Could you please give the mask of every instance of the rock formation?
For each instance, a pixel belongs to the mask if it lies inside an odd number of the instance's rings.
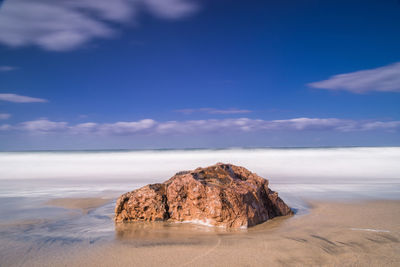
[[[148,185],[122,195],[117,201],[115,211],[115,222],[142,221],[162,221],[191,222],[209,225],[236,228],[244,228],[258,224],[274,217],[292,214],[291,209],[279,198],[277,193],[268,188],[268,181],[244,168],[229,164],[218,163],[212,166],[178,173],[164,183]]]

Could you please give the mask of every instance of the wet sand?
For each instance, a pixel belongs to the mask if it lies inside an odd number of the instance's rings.
[[[3,246],[0,254],[1,266],[205,266],[355,266],[400,266],[400,201],[383,200],[379,201],[325,202],[310,201],[310,209],[308,214],[274,219],[246,230],[232,231],[188,224],[166,223],[137,223],[116,225],[109,238],[95,239],[80,239],[76,241],[67,242],[63,239],[55,239],[50,242],[35,243],[34,240],[22,242],[15,238],[8,238],[7,245]],[[77,201],[72,207],[79,206]]]
[[[99,207],[110,201],[110,199],[100,198],[55,198],[57,199],[52,199],[46,202],[45,204],[50,206],[54,206],[69,209],[75,209],[80,210],[85,214],[89,212],[89,211]]]

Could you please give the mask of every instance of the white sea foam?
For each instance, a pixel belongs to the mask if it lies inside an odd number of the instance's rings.
[[[223,162],[241,165],[261,175],[273,178],[289,178],[293,177],[314,178],[326,178],[358,177],[366,179],[382,177],[395,179],[400,178],[400,147],[392,147],[388,148],[336,148],[282,149],[238,149],[216,150],[175,150],[163,151],[77,152],[0,152],[0,179],[63,178],[108,178],[159,179],[164,179],[178,171]]]
[[[383,148],[318,148],[296,149],[236,149],[214,150],[179,150],[157,151],[129,151],[113,152],[107,151],[83,152],[0,152],[0,181],[15,181],[29,179],[34,183],[39,179],[45,179],[53,181],[88,181],[86,185],[59,188],[60,192],[82,191],[86,186],[88,191],[111,190],[120,190],[127,191],[144,184],[164,181],[179,171],[193,169],[200,166],[206,166],[220,162],[230,163],[240,165],[269,179],[272,188],[287,196],[296,196],[299,192],[323,195],[330,192],[338,192],[349,195],[360,194],[367,196],[400,197],[400,147],[385,147]],[[4,187],[0,193],[12,195],[14,189],[10,187],[8,192]],[[27,194],[33,189],[24,187],[18,190]],[[124,184],[117,182],[125,179],[130,182]],[[55,193],[54,188],[48,188],[49,192]],[[40,192],[46,194],[42,186]]]
[[[183,223],[188,223],[200,225],[210,227],[214,227],[214,226],[209,219],[199,220],[200,219],[197,219],[193,220],[189,220],[180,222]]]
[[[383,232],[388,233],[391,231],[385,230],[372,229],[366,228],[349,228],[352,230],[357,231],[361,231],[376,232]]]

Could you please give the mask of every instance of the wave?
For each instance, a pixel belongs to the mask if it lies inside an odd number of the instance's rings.
[[[200,166],[206,166],[220,162],[230,163],[243,166],[264,177],[281,182],[289,182],[295,179],[300,179],[304,182],[311,182],[316,180],[351,178],[364,179],[366,183],[371,179],[400,179],[400,147],[385,147],[383,148],[318,148],[296,149],[241,149],[207,150],[126,151],[68,152],[0,152],[0,179],[56,179],[60,178],[69,179],[113,179],[164,180],[168,178],[178,171],[193,169]]]
[[[230,163],[243,166],[263,177],[268,178],[272,189],[278,191],[288,204],[298,212],[307,212],[307,205],[302,199],[306,198],[328,199],[359,198],[400,199],[400,147],[370,148],[357,148],[249,149],[187,150],[111,151],[41,152],[0,152],[0,198],[11,197],[28,198],[71,197],[94,196],[115,198],[122,193],[144,186],[145,184],[164,181],[179,171],[188,170],[221,162]]]

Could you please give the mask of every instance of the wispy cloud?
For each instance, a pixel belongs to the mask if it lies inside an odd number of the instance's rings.
[[[11,125],[7,124],[2,124],[4,125],[0,125],[0,131],[7,131],[12,129]]]
[[[123,135],[141,133],[150,133],[149,129],[150,130],[153,129],[157,126],[157,122],[151,119],[144,119],[144,120],[129,122],[119,122],[107,124],[103,124],[95,125],[98,127],[93,131],[102,134],[112,134]]]
[[[206,108],[199,108],[197,109],[183,109],[177,110],[175,111],[181,113],[186,114],[201,113],[216,114],[220,114],[224,115],[233,114],[244,114],[253,112],[251,110],[243,109],[238,109],[234,108],[226,109]]]
[[[18,68],[11,66],[0,66],[0,72],[6,72],[15,70]]]
[[[56,122],[50,121],[46,119],[39,119],[39,120],[23,122],[17,126],[17,129],[22,130],[34,132],[51,132],[64,130],[68,129],[67,125],[69,124],[65,122]]]
[[[151,119],[147,119],[136,121],[108,123],[98,123],[90,122],[72,125],[66,122],[56,122],[45,119],[24,122],[13,126],[7,125],[1,130],[11,130],[36,133],[48,133],[61,132],[69,134],[114,135],[167,135],[171,134],[185,135],[234,132],[235,133],[263,132],[280,131],[332,131],[343,132],[366,131],[396,131],[400,129],[400,121],[382,121],[372,120],[364,121],[348,120],[333,118],[298,118],[283,120],[258,120],[246,118],[241,118],[237,119],[219,119],[176,121],[157,122]]]
[[[4,120],[9,118],[12,116],[10,114],[4,113],[0,113],[0,120]]]
[[[343,90],[355,93],[363,93],[372,91],[385,92],[400,92],[400,62],[398,62],[393,64],[378,68],[337,75],[333,76],[326,80],[311,83],[308,85],[314,88],[332,90]]]
[[[15,94],[0,94],[0,100],[17,103],[31,103],[38,102],[40,103],[49,102],[45,99],[32,97],[19,95]]]
[[[159,18],[168,19],[178,19],[189,15],[197,11],[198,7],[192,0],[113,0],[111,4],[109,0],[40,0],[36,1],[26,0],[13,0],[11,1],[5,1],[0,11],[0,43],[13,47],[17,47],[29,45],[35,45],[47,50],[61,51],[74,49],[86,43],[95,38],[109,38],[115,35],[116,31],[116,24],[134,24],[141,13],[147,13]]]

